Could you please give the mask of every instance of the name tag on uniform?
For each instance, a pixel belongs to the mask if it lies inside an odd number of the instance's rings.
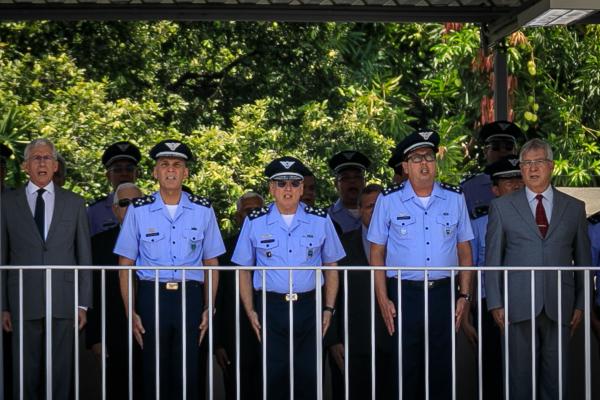
[[[397,220],[407,220],[411,218],[409,217],[411,216],[407,215],[402,214],[402,215],[397,216]]]
[[[274,239],[264,239],[266,240],[261,240],[260,243],[272,243],[276,240]]]
[[[146,233],[145,236],[147,237],[151,237],[158,236],[159,234],[159,232],[153,232],[149,233]]]

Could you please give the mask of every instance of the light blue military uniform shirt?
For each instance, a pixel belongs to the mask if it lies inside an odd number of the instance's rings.
[[[457,243],[469,241],[474,238],[465,201],[460,188],[435,182],[429,201],[425,208],[415,193],[409,181],[387,189],[378,197],[369,229],[368,240],[373,243],[386,246],[386,266],[458,266]],[[420,271],[404,271],[400,278],[408,280],[424,280],[424,273]],[[428,277],[432,280],[440,279],[451,276],[449,271],[430,271]],[[397,271],[387,271],[387,277],[397,277]]]
[[[275,204],[271,204],[267,207],[254,210],[245,220],[232,257],[232,262],[244,266],[321,266],[325,263],[331,263],[336,262],[344,257],[345,253],[331,221],[325,210],[310,207],[300,203],[290,226],[286,224]],[[289,270],[278,270],[266,272],[266,290],[271,292],[284,293],[289,293]],[[315,271],[292,271],[293,281],[292,292],[297,293],[307,292],[315,289]],[[262,289],[262,271],[254,273],[253,287],[258,290]]]
[[[487,229],[488,217],[486,213],[485,215],[481,215],[471,220],[472,228],[474,236],[473,240],[471,242],[473,261],[473,265],[478,266],[485,266],[485,238]],[[482,298],[485,298],[485,272],[482,271],[482,282],[481,286]]]
[[[462,182],[461,184],[469,213],[470,217],[474,215],[474,210],[479,207],[487,207],[495,196],[492,191],[492,181],[488,174],[480,173]]]
[[[87,213],[90,231],[90,237],[96,234],[107,230],[118,225],[118,221],[112,210],[114,196],[114,192],[112,192],[107,196],[99,200],[88,206]]]
[[[207,199],[182,192],[181,198],[174,217],[172,219],[158,191],[153,194],[137,199],[128,209],[114,250],[115,254],[134,260],[137,266],[202,266],[202,260],[214,258],[226,252],[225,248],[212,207]],[[159,280],[163,282],[182,281],[182,270],[159,270]],[[204,271],[186,270],[186,280],[204,281]],[[155,271],[141,269],[136,272],[141,280],[155,280]]]
[[[360,228],[362,224],[360,216],[356,217],[350,213],[350,211],[345,207],[339,198],[333,205],[328,208],[328,212],[331,219],[337,223],[341,228],[344,233],[355,230]]]
[[[596,213],[588,219],[589,223],[588,227],[588,231],[591,245],[592,255],[592,266],[600,266],[600,213]],[[596,271],[595,275],[596,277],[596,299],[595,297],[596,304],[600,306],[600,271]]]

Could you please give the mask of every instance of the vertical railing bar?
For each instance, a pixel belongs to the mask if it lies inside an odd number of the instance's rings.
[[[344,268],[344,295],[343,299],[344,309],[344,371],[344,396],[345,400],[349,400],[349,335],[348,312],[348,270]]]
[[[478,295],[477,318],[477,330],[479,338],[477,346],[478,348],[478,399],[483,400],[483,377],[482,370],[483,366],[482,347],[483,336],[482,325],[482,299],[483,301],[482,292],[482,271],[479,269],[477,272],[477,278],[478,284],[477,291]]]
[[[185,268],[181,270],[181,282],[182,286],[181,295],[181,311],[182,315],[181,319],[182,323],[182,336],[181,334],[182,346],[182,400],[186,400],[187,396],[187,328],[187,298],[186,289],[187,291],[186,282],[186,270]]]
[[[132,280],[133,276],[133,269],[128,269],[128,315],[128,384],[129,400],[133,400],[133,330],[133,316],[134,312],[133,305],[133,284]],[[105,346],[105,340],[103,340],[103,350],[106,351]],[[105,379],[106,377],[106,371],[104,371]],[[105,319],[103,316],[103,322]],[[104,362],[105,360],[105,354],[104,356]],[[102,286],[105,288],[105,285]]]
[[[263,393],[263,400],[267,400],[267,324],[267,311],[266,313],[267,308],[266,304],[267,300],[266,293],[266,270],[264,267],[261,272],[262,288],[262,361],[262,365]]]
[[[451,353],[452,363],[451,367],[452,379],[452,399],[456,400],[456,335],[455,322],[456,308],[455,283],[455,272],[451,270],[451,313],[450,317],[451,321]],[[469,312],[469,310],[466,311]]]
[[[101,272],[101,287],[100,285],[101,302],[100,306],[101,310],[101,385],[102,385],[101,389],[102,393],[101,396],[102,400],[106,400],[106,289],[105,291],[106,283],[106,271],[103,267],[100,272]]]
[[[23,319],[23,269],[19,267],[19,356],[19,396],[20,400],[24,400],[24,378],[23,355],[24,351],[23,346],[23,330],[24,326]]]
[[[558,285],[557,292],[558,296],[557,300],[558,300],[557,308],[558,316],[558,391],[559,389],[558,399],[562,400],[562,389],[563,385],[562,374],[563,371],[562,366],[562,310],[562,274],[561,270],[557,270],[558,278],[557,276]]]
[[[79,270],[75,267],[74,274],[74,352],[75,372],[74,381],[75,387],[75,400],[79,400],[79,391],[80,387],[79,382],[80,377],[79,364],[79,323],[78,319],[79,313],[79,286],[78,282]]]
[[[323,356],[322,341],[323,334],[322,327],[322,303],[321,272],[320,270],[315,270],[316,304],[315,320],[316,326],[316,350],[317,358],[316,356],[317,379],[317,400],[322,400],[323,396],[322,365]],[[329,316],[333,318],[333,315]]]
[[[213,341],[213,310],[214,308],[212,292],[213,294],[213,271],[211,268],[208,272],[208,315],[208,320],[209,324],[208,329],[208,337],[209,341],[208,346],[208,359],[209,381],[209,400],[214,400],[214,366],[212,357],[214,344]]]
[[[52,400],[52,386],[53,381],[52,360],[52,312],[52,270],[47,268],[46,273],[46,324],[45,322],[46,329],[46,400]]]
[[[425,379],[425,400],[429,400],[429,304],[428,297],[429,275],[428,271],[424,271],[424,323],[425,331],[424,338],[425,350],[424,354],[425,362],[425,369],[424,373]]]
[[[159,288],[160,284],[159,277],[159,270],[155,270],[155,399],[158,400],[160,397],[160,343],[159,306],[160,300]]]
[[[371,400],[376,400],[376,347],[375,324],[375,294],[374,275],[375,271],[371,269],[370,274],[370,308],[371,342],[371,378],[370,376],[371,384]],[[345,345],[348,347],[348,344]]]
[[[399,391],[398,396],[400,400],[402,400],[403,396],[403,362],[402,331],[403,327],[402,320],[402,297],[401,274],[401,270],[398,268],[397,273],[397,307],[396,314],[398,322],[397,343],[398,341],[398,385]]]
[[[590,299],[591,297],[590,288],[590,271],[586,269],[584,272],[584,336],[585,364],[585,399],[592,399],[591,382],[591,319],[591,303]]]
[[[294,330],[293,315],[293,302],[292,298],[293,282],[293,270],[290,269],[288,272],[289,280],[289,322],[289,376],[290,388],[289,386],[290,394],[290,400],[294,400],[294,367],[293,334]]]
[[[504,328],[505,356],[505,400],[510,400],[510,396],[509,394],[510,390],[509,369],[509,322],[508,291],[508,271],[506,268],[504,271],[504,309],[505,313],[504,318]]]
[[[241,392],[240,385],[241,381],[240,376],[240,322],[240,287],[239,289],[240,281],[240,270],[236,268],[235,273],[235,329],[235,366],[236,382],[236,400],[240,400]]]
[[[536,399],[536,394],[537,390],[536,385],[536,345],[536,334],[535,311],[535,270],[532,269],[531,272],[531,358],[532,356],[531,365],[532,369],[531,370],[532,399]]]

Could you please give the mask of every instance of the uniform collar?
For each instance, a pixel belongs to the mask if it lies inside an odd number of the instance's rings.
[[[334,204],[332,208],[332,212],[336,213],[341,211],[345,209],[345,208],[340,198],[338,198],[338,199]]]
[[[150,211],[156,211],[162,209],[165,205],[160,194],[160,190],[151,195],[155,197],[155,201],[150,205]],[[193,205],[186,193],[182,191],[180,199],[178,206],[189,209],[193,209]]]
[[[402,191],[402,201],[404,202],[417,197],[411,184],[409,180],[405,180],[404,188]],[[436,180],[433,185],[433,189],[430,197],[437,197],[442,199],[446,199],[447,195],[446,191],[440,187],[439,183]]]
[[[274,202],[268,206],[269,210],[267,217],[267,224],[271,225],[272,224],[279,222],[283,224],[287,227],[283,221],[283,219],[279,211]],[[308,222],[306,213],[304,209],[306,205],[304,203],[300,202],[297,207],[296,213],[294,219],[294,221],[290,227],[290,229],[296,225],[296,221],[303,222]]]

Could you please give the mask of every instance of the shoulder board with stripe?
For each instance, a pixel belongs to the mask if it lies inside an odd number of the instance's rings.
[[[192,203],[200,205],[209,208],[211,207],[211,203],[209,199],[205,197],[199,196],[192,194],[188,194],[188,198]]]
[[[151,195],[146,196],[133,199],[132,203],[134,207],[138,207],[151,204],[155,202],[155,197]]]
[[[95,205],[106,200],[108,197],[109,196],[104,196],[99,198],[98,198],[94,200],[90,203],[89,202],[88,207],[94,206]]]
[[[463,191],[461,187],[456,185],[453,185],[442,182],[440,182],[440,185],[443,189],[455,192],[461,194]]]
[[[593,225],[600,223],[600,211],[599,211],[587,218],[588,222]]]
[[[264,207],[260,208],[256,208],[252,209],[248,215],[249,220],[252,220],[268,214],[269,213],[269,209],[267,207]]]
[[[326,209],[317,207],[306,206],[304,210],[306,213],[318,216],[325,218],[327,215],[327,213]]]
[[[486,215],[488,215],[489,211],[489,206],[478,206],[473,209],[471,214],[472,214],[471,218],[473,219],[477,219]]]
[[[382,191],[382,194],[385,196],[403,189],[404,187],[404,182],[402,183],[393,185],[388,187]]]

